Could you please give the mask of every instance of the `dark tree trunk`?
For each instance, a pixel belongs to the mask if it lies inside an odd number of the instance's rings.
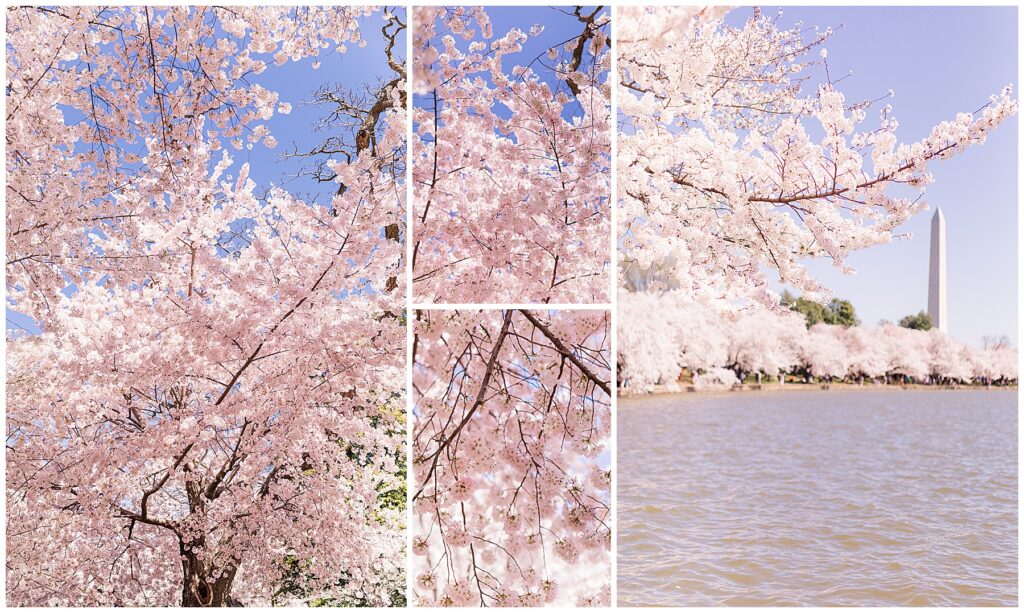
[[[207,561],[199,560],[193,552],[186,550],[182,545],[181,549],[183,577],[182,602],[182,607],[225,607],[242,606],[240,602],[232,597],[230,591],[237,569],[237,563],[218,568]]]

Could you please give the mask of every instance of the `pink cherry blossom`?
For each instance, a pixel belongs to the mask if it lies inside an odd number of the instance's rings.
[[[581,33],[571,41],[572,50],[550,49],[555,58],[536,63],[521,53],[528,34],[517,28],[495,38],[484,8],[417,7],[414,11],[413,54],[414,107],[413,174],[414,193],[413,284],[416,301],[438,303],[548,302],[559,303],[604,302],[608,299],[610,264],[610,152],[609,15],[603,11],[577,11],[572,18]],[[548,73],[536,72],[545,63],[554,64]],[[524,10],[524,18],[533,19],[536,10]],[[531,35],[540,36],[542,28],[531,28]]]
[[[19,7],[7,11],[7,304],[38,323],[39,334],[9,335],[7,347],[7,599],[15,605],[128,606],[267,604],[307,598],[389,604],[395,584],[404,586],[404,542],[401,511],[383,504],[382,493],[403,489],[405,340],[403,267],[404,183],[383,170],[387,162],[367,147],[336,168],[339,191],[327,206],[311,205],[235,164],[225,146],[234,139],[272,147],[269,119],[287,110],[277,95],[248,77],[361,40],[360,27],[375,11],[370,8]],[[375,91],[381,110],[370,126],[380,152],[405,151],[405,113],[400,87]],[[294,587],[290,595],[278,591],[285,577]],[[381,31],[377,16],[368,31]]]
[[[873,103],[847,100],[837,84],[827,80],[813,87],[808,67],[826,60],[816,52],[832,34],[831,30],[779,29],[775,21],[756,10],[743,27],[730,27],[721,20],[727,9],[690,7],[623,7],[618,14],[617,66],[619,118],[626,127],[617,140],[617,197],[619,201],[620,267],[663,268],[657,286],[681,289],[696,302],[757,302],[774,308],[779,296],[768,285],[769,273],[812,299],[827,300],[830,292],[806,270],[807,259],[824,258],[844,272],[852,272],[845,260],[851,252],[893,240],[895,228],[928,206],[920,196],[931,179],[928,165],[984,142],[988,133],[1018,111],[1009,86],[975,112],[962,112],[934,127],[928,135],[913,143],[901,143],[896,135],[898,125],[888,107],[881,109],[878,129],[861,128]],[[900,197],[892,194],[894,185],[903,187]]]
[[[608,606],[610,593],[610,473],[608,468],[611,418],[610,414],[609,313],[598,311],[426,311],[416,311],[414,346],[413,486],[414,576],[434,575],[432,582],[419,581],[413,593],[417,604],[439,606],[534,606],[578,603]]]
[[[786,374],[853,383],[994,384],[1014,384],[1017,379],[1017,351],[1004,343],[978,350],[958,341],[936,329],[920,331],[887,324],[876,327],[817,324],[807,330],[803,316],[787,310],[769,309],[753,306],[742,311],[694,302],[681,289],[667,292],[622,292],[619,297],[618,378],[625,386],[645,391],[655,385],[674,386],[685,370],[691,374],[696,388],[729,388],[745,376],[758,373],[776,379]]]

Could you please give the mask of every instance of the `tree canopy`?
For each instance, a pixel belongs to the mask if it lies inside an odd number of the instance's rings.
[[[910,329],[919,330],[930,330],[934,325],[930,315],[923,310],[918,313],[905,316],[899,322],[899,326]]]
[[[788,291],[784,291],[781,297],[780,303],[803,315],[808,328],[820,323],[847,327],[854,326],[860,323],[852,303],[847,300],[835,298],[825,305],[818,302],[801,298],[794,298]]]

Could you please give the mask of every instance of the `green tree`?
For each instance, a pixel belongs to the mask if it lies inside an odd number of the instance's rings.
[[[404,567],[397,567],[374,577],[372,585],[339,599],[324,596],[330,586],[326,584],[321,592],[311,587],[318,583],[317,577],[309,572],[309,562],[290,554],[281,558],[281,581],[272,599],[273,606],[280,606],[299,601],[310,607],[381,607],[375,596],[383,586],[389,595],[389,601],[385,606],[392,608],[403,608],[407,606],[405,587],[406,580]],[[383,530],[389,528],[406,531],[407,469],[405,446],[400,444],[392,450],[384,450],[385,457],[377,456],[358,441],[338,439],[338,444],[343,446],[349,459],[359,464],[366,471],[376,471],[381,475],[376,487],[377,494],[374,517]],[[405,438],[405,408],[400,396],[394,395],[378,405],[378,415],[370,419],[370,427],[383,430],[389,437]],[[333,577],[328,581],[344,590],[352,578],[346,574],[340,577]],[[383,552],[379,557],[382,566],[387,563],[387,556]],[[397,319],[405,325],[404,314]],[[384,466],[391,463],[395,466],[386,470]],[[394,478],[384,478],[390,474]]]
[[[860,323],[855,313],[855,309],[850,301],[841,299],[832,299],[826,309],[826,323],[848,327],[854,326]]]
[[[781,297],[781,305],[788,306],[791,310],[801,313],[805,318],[808,329],[818,323],[823,323],[848,327],[860,324],[853,306],[848,300],[838,299],[833,299],[826,305],[802,298],[796,298],[786,290]]]
[[[898,322],[901,327],[919,330],[928,330],[932,328],[934,324],[929,314],[921,310],[918,314],[910,315],[904,317]]]

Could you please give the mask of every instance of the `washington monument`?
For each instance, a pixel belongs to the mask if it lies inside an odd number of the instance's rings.
[[[932,218],[931,227],[930,262],[928,304],[928,313],[934,326],[944,333],[948,333],[946,246],[946,234],[945,219],[939,207]]]

